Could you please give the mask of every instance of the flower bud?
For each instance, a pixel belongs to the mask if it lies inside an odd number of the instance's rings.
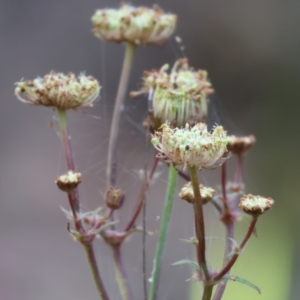
[[[165,65],[159,70],[154,70],[145,72],[143,78],[144,82],[141,91],[137,92],[132,92],[130,95],[134,97],[140,94],[153,92],[153,116],[158,120],[150,120],[150,125],[157,123],[161,125],[165,122],[169,122],[172,127],[179,127],[183,126],[187,123],[190,125],[194,125],[199,122],[203,122],[207,115],[207,97],[214,92],[207,78],[207,72],[203,70],[195,71],[189,67],[187,59],[178,59],[175,63],[169,74],[168,72],[169,66]],[[153,128],[156,130],[159,128]]]
[[[194,193],[193,189],[192,184],[191,182],[188,182],[181,190],[179,194],[179,197],[184,200],[185,200],[190,203],[194,203]],[[213,197],[215,193],[215,190],[209,187],[205,187],[204,185],[200,184],[199,187],[202,200],[203,204],[205,204],[209,202]]]
[[[138,45],[146,45],[148,44],[161,45],[173,34],[177,20],[177,16],[169,13],[167,14],[157,6],[153,6],[152,9],[145,7],[135,7],[126,4],[122,4],[119,9],[105,9],[97,10],[95,14],[92,16],[91,20],[94,26],[93,31],[94,35],[99,38],[107,41],[120,42],[129,42]]]
[[[81,173],[78,173],[70,170],[69,172],[65,174],[58,177],[55,181],[55,182],[60,190],[61,190],[68,193],[75,189],[81,181]]]
[[[249,194],[248,195],[244,195],[240,200],[239,207],[246,213],[255,216],[261,215],[272,207],[275,201],[271,198],[265,198],[260,196],[256,196]]]
[[[94,102],[97,100],[100,90],[99,82],[95,78],[81,74],[77,78],[72,72],[66,75],[52,71],[43,78],[38,77],[32,81],[23,81],[16,83],[15,93],[19,100],[25,103],[36,105],[53,106],[62,109],[72,109],[92,107]],[[22,93],[26,98],[21,97]]]
[[[176,128],[172,129],[168,124],[162,124],[162,132],[156,132],[151,141],[154,146],[159,152],[158,156],[168,162],[170,162],[176,165],[184,164],[184,168],[196,166],[200,169],[204,168],[209,169],[214,168],[222,164],[227,159],[227,136],[222,126],[216,126],[212,133],[208,133],[206,124],[202,123],[199,123],[190,128],[188,124],[183,129]]]
[[[125,196],[121,189],[115,189],[111,187],[105,191],[105,203],[107,207],[113,210],[119,209],[122,205],[124,201],[125,197]]]
[[[229,151],[237,155],[241,155],[252,147],[256,141],[255,136],[253,135],[243,137],[239,137],[232,135],[233,136],[228,136],[228,142],[227,147],[228,151]]]

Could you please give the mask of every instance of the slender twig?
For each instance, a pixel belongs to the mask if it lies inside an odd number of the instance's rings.
[[[133,297],[131,289],[128,281],[128,277],[125,269],[123,263],[121,255],[120,246],[122,245],[115,245],[117,246],[112,246],[113,256],[115,264],[116,270],[116,277],[119,287],[120,292],[121,294],[122,300],[133,300]]]
[[[193,188],[194,194],[194,206],[195,226],[196,236],[198,241],[197,246],[197,257],[199,265],[203,271],[206,281],[209,281],[210,277],[206,262],[205,249],[205,229],[204,224],[203,207],[202,198],[200,193],[198,175],[196,166],[194,166],[189,168],[189,172]]]
[[[227,262],[228,262],[228,257],[232,249],[231,248],[232,239],[234,238],[234,224],[235,223],[231,222],[227,224],[226,223],[225,229],[226,227],[226,242],[224,256],[224,262],[223,267],[225,267]],[[227,281],[223,281],[218,284],[215,294],[214,292],[214,295],[213,300],[220,300],[222,297],[225,291],[227,283]]]
[[[97,263],[95,256],[93,247],[91,242],[90,242],[83,244],[84,247],[86,252],[90,268],[91,272],[92,272],[93,278],[99,294],[102,300],[109,300],[109,298],[107,292],[105,288],[101,277],[100,276],[100,275]]]
[[[258,217],[257,216],[253,216],[252,220],[246,234],[244,238],[238,247],[237,251],[230,259],[221,271],[215,276],[214,276],[212,280],[214,281],[218,281],[223,278],[222,277],[228,273],[238,258],[245,245],[251,236],[255,228],[256,223],[258,219]]]
[[[115,186],[117,174],[117,145],[119,126],[122,107],[123,102],[127,88],[132,62],[136,47],[134,43],[127,42],[126,47],[122,70],[115,104],[114,109],[110,132],[109,141],[108,151],[107,168],[106,172],[107,174],[107,184],[108,188],[112,186],[113,187]]]
[[[178,171],[179,176],[183,178],[184,180],[189,181],[190,181],[190,177],[189,174],[186,173],[186,172],[179,170]]]
[[[237,157],[237,165],[235,175],[235,182],[238,183],[242,183],[243,181],[242,173],[243,161],[243,156],[242,154],[238,154]]]
[[[120,250],[121,244],[117,245],[111,245],[113,251],[117,277],[117,279],[121,295],[123,300],[129,300],[133,299],[125,268],[121,259],[121,252]],[[149,185],[153,176],[158,163],[158,158],[154,157],[153,163],[152,167],[147,176],[145,176],[141,190],[138,202],[135,209],[132,217],[127,225],[124,230],[124,232],[129,232],[134,225],[138,216],[141,211],[144,201],[146,192]]]
[[[178,175],[177,171],[171,163],[169,170],[167,190],[165,198],[164,208],[157,244],[156,251],[154,259],[154,264],[151,279],[151,283],[149,300],[153,300],[157,299],[160,271],[161,263],[166,240],[167,233],[169,225],[172,207],[177,181]]]
[[[225,249],[224,254],[223,267],[225,267],[229,257],[229,255],[232,249],[231,250],[231,245],[232,241],[234,238],[234,220],[231,216],[231,208],[229,207],[226,188],[226,161],[222,166],[221,177],[222,189],[223,203],[224,207],[223,212],[224,213],[223,220],[226,232],[226,236]],[[213,300],[220,300],[222,297],[225,291],[227,283],[227,281],[223,281],[218,284]]]
[[[75,167],[72,152],[70,141],[67,130],[67,121],[66,110],[62,109],[57,109],[57,112],[58,116],[61,135],[62,142],[64,150],[66,163],[67,163],[67,169],[70,170],[75,171]],[[73,193],[74,209],[78,213],[80,209],[79,202],[79,197],[77,188],[75,188]]]
[[[226,186],[226,162],[222,164],[221,169],[221,179],[222,195],[222,199],[224,207],[224,214],[228,214],[229,212],[229,206],[227,197]]]
[[[87,255],[88,261],[93,278],[99,294],[102,300],[109,300],[109,298],[100,275],[92,243],[92,239],[85,239],[86,231],[80,218],[78,218],[78,214],[80,214],[80,208],[79,193],[76,187],[72,192],[68,193],[69,202],[73,215],[76,230],[84,237],[80,241],[84,247]],[[73,157],[71,147],[70,140],[68,135],[67,126],[67,119],[66,110],[62,109],[57,109],[58,117],[60,128],[62,141],[68,170],[75,170]]]
[[[153,176],[157,166],[159,160],[156,156],[153,161],[153,163],[152,167],[147,176],[144,180],[140,193],[138,202],[134,211],[133,215],[128,223],[125,228],[124,231],[128,231],[132,228],[136,221],[137,217],[138,217],[144,202],[145,196],[145,194],[148,188]]]

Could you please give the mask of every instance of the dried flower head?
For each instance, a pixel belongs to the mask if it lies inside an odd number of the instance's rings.
[[[69,172],[58,177],[55,181],[59,189],[65,192],[70,192],[78,186],[81,181],[81,173],[75,172],[70,170]]]
[[[122,206],[123,202],[124,202],[125,196],[121,189],[115,189],[112,187],[111,187],[106,190],[104,198],[105,198],[105,203],[107,207],[113,210],[118,209]]]
[[[135,7],[122,3],[119,9],[105,9],[97,10],[91,19],[92,22],[95,27],[92,30],[96,37],[104,40],[116,42],[130,42],[139,45],[145,45],[149,44],[162,45],[172,34],[176,26],[177,16],[173,14],[166,13],[156,5],[152,9],[145,7]]]
[[[177,128],[173,129],[167,124],[162,124],[162,132],[156,132],[151,141],[155,148],[160,152],[158,156],[167,161],[167,162],[171,162],[175,165],[184,164],[184,167],[191,167],[195,166],[200,169],[205,168],[212,169],[222,164],[226,159],[227,147],[227,136],[222,126],[216,126],[212,133],[208,133],[206,124],[202,123],[199,123],[192,127],[187,124],[186,127],[181,129]]]
[[[35,105],[52,106],[62,109],[74,109],[79,108],[92,107],[94,102],[97,100],[100,90],[99,82],[95,78],[81,74],[77,78],[73,73],[65,74],[52,71],[43,78],[39,77],[33,80],[17,82],[16,85],[15,94],[22,102]],[[22,98],[22,93],[26,98]]]
[[[185,200],[190,203],[194,203],[194,194],[193,187],[191,182],[188,182],[181,190],[179,194],[179,197],[184,200]],[[213,197],[215,193],[215,190],[209,187],[205,187],[204,185],[200,184],[199,187],[202,200],[203,204],[205,204],[209,202]]]
[[[249,194],[248,195],[244,195],[240,200],[239,206],[245,213],[253,215],[258,215],[262,214],[271,208],[275,201],[271,198],[265,198],[260,196],[256,196]]]
[[[165,65],[159,70],[153,70],[144,73],[143,79],[144,81],[142,89],[140,92],[132,92],[130,96],[136,96],[145,93],[153,92],[153,116],[159,120],[160,125],[167,121],[174,127],[179,127],[183,126],[187,123],[192,125],[205,120],[207,113],[207,98],[213,91],[211,84],[207,78],[207,72],[203,70],[195,71],[189,67],[188,60],[184,58],[176,61],[169,75],[168,73],[169,66]]]
[[[232,135],[233,136],[228,136],[228,142],[227,146],[228,150],[229,151],[237,155],[241,155],[252,147],[256,141],[255,136],[253,135],[243,137],[239,137]]]

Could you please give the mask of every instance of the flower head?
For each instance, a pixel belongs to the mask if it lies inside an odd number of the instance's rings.
[[[241,155],[248,150],[255,144],[256,140],[254,135],[239,137],[233,135],[228,137],[228,142],[227,146],[228,150],[229,151],[237,155]]]
[[[165,65],[159,70],[153,70],[144,73],[143,79],[144,81],[142,89],[140,92],[132,92],[131,95],[134,96],[144,93],[153,93],[153,117],[159,120],[160,125],[167,121],[174,127],[179,127],[183,126],[187,123],[193,125],[204,120],[207,114],[207,98],[213,91],[211,84],[207,79],[207,72],[203,70],[195,71],[189,67],[187,59],[178,59],[175,63],[169,74],[168,72],[169,66]]]
[[[179,197],[184,200],[185,200],[190,203],[194,203],[194,194],[193,187],[191,182],[186,183],[179,193]],[[209,187],[203,186],[205,185],[200,184],[199,187],[200,192],[203,203],[204,204],[208,203],[213,197],[215,194],[215,190]]]
[[[63,109],[92,107],[94,102],[97,100],[100,90],[99,82],[94,78],[90,76],[86,76],[82,74],[77,77],[72,73],[67,74],[59,73],[53,71],[41,78],[39,77],[33,80],[17,82],[16,85],[15,94],[22,102],[35,105],[52,106]],[[22,93],[26,98],[21,97]]]
[[[275,201],[271,198],[267,198],[260,196],[256,196],[249,194],[248,195],[244,195],[240,200],[239,206],[245,213],[258,216],[258,215],[262,214],[268,210],[273,206],[274,202]]]
[[[115,189],[112,187],[111,187],[106,190],[104,198],[105,198],[105,203],[107,207],[113,210],[118,209],[122,206],[125,198],[125,196],[122,190],[120,189]]]
[[[93,32],[98,38],[109,41],[120,42],[130,42],[139,45],[145,45],[149,44],[162,45],[167,38],[172,34],[176,26],[177,16],[169,13],[167,14],[157,6],[153,6],[152,9],[145,7],[134,7],[123,3],[119,9],[105,9],[97,10],[95,14],[92,16],[91,20],[94,26]]]
[[[180,129],[178,128],[173,129],[167,124],[162,124],[162,132],[156,132],[151,141],[155,148],[160,152],[159,156],[169,162],[171,162],[175,165],[184,164],[184,167],[191,167],[195,166],[200,169],[205,168],[211,169],[220,165],[225,161],[227,152],[227,136],[222,126],[216,126],[212,133],[208,133],[206,124],[202,123],[199,123],[192,127],[187,124],[185,128]]]
[[[68,173],[62,175],[58,177],[55,181],[59,189],[65,192],[70,192],[78,186],[81,181],[81,173],[76,172],[69,170]]]

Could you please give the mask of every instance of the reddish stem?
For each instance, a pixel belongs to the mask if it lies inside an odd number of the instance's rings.
[[[198,241],[197,246],[197,255],[198,263],[200,267],[203,271],[206,281],[210,280],[210,275],[207,266],[206,262],[205,249],[206,249],[205,242],[205,231],[203,211],[203,203],[202,198],[200,193],[199,184],[198,178],[197,167],[194,166],[189,168],[189,172],[193,188],[194,194],[194,208],[195,226],[196,236]]]
[[[242,174],[243,160],[243,156],[242,154],[238,154],[237,157],[237,163],[235,175],[235,181],[237,184],[241,184],[243,181]]]
[[[134,211],[133,215],[124,230],[126,232],[130,230],[134,225],[138,216],[139,216],[141,210],[143,206],[144,201],[146,192],[148,188],[153,176],[155,171],[158,164],[159,159],[156,157],[155,156],[152,167],[144,181],[141,189],[138,202]]]
[[[231,250],[232,240],[234,237],[234,221],[230,222],[225,225],[226,231],[226,243],[224,255],[224,262],[223,267],[225,267],[227,263],[228,259],[228,255],[230,254]],[[219,283],[215,293],[214,296],[213,300],[220,300],[222,297],[226,288],[227,282],[228,281],[224,281]]]
[[[224,267],[212,280],[214,281],[218,281],[223,278],[222,277],[228,273],[238,258],[245,245],[251,236],[255,228],[256,223],[258,219],[258,217],[257,216],[253,216],[252,220],[246,234],[244,238],[240,244],[238,248],[238,253],[234,254],[227,263]]]
[[[230,210],[227,197],[226,186],[226,162],[222,164],[221,169],[221,178],[222,194],[222,198],[224,206],[224,215],[229,214],[230,214]]]
[[[131,289],[129,284],[128,277],[127,273],[124,267],[121,255],[120,246],[122,245],[114,245],[113,247],[112,245],[113,255],[114,259],[116,268],[117,276],[117,281],[118,279],[121,295],[123,300],[133,300],[133,297]]]
[[[109,300],[109,297],[106,290],[100,275],[98,268],[97,263],[95,256],[94,250],[91,242],[90,242],[83,244],[84,248],[85,248],[88,260],[93,277],[93,278],[99,294],[102,300]]]

